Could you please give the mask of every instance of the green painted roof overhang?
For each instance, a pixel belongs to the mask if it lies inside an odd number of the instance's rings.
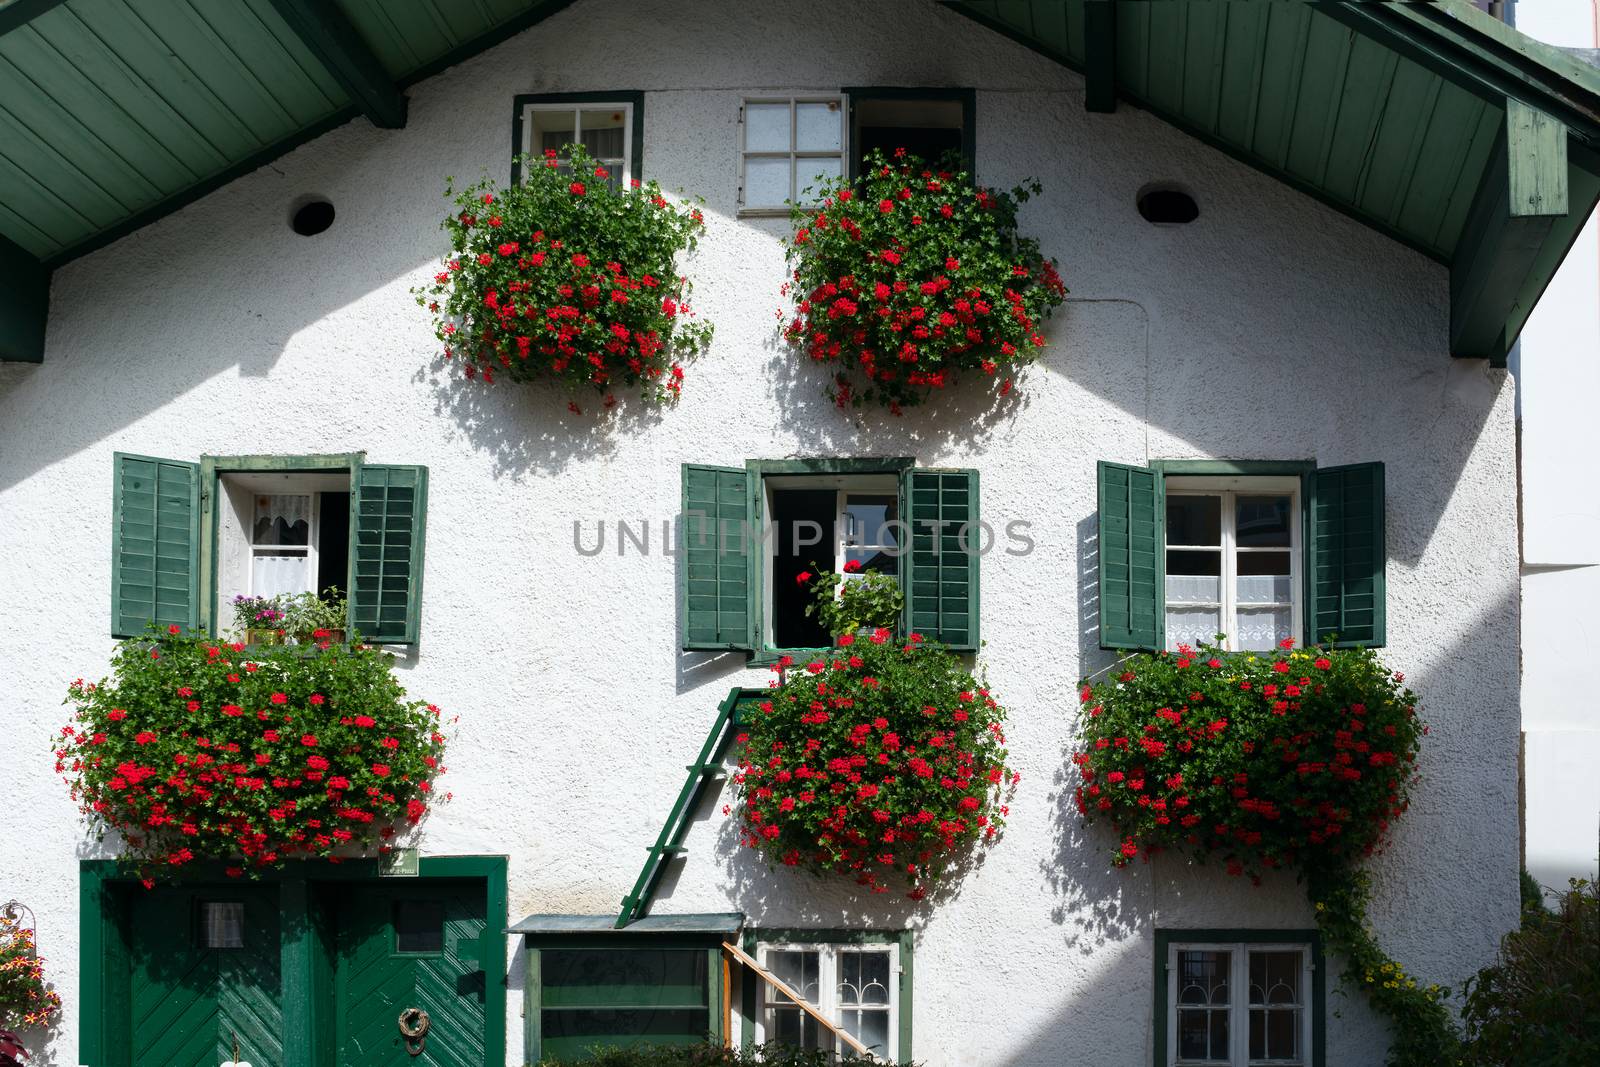
[[[332,0],[0,0],[0,360],[42,360],[50,271],[137,229],[345,122],[364,115],[381,128],[403,126],[406,110],[405,88],[501,41],[569,5],[573,0]]]
[[[940,0],[947,6],[1085,75],[1088,110],[1109,111],[1125,100],[1439,262],[1451,270],[1450,352],[1502,364],[1529,314],[1600,198],[1600,71],[1564,51],[1533,40],[1464,2],[1410,3],[1231,0]]]

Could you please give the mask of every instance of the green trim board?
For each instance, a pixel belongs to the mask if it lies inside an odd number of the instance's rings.
[[[1193,929],[1159,928],[1155,931],[1153,963],[1153,1046],[1152,1067],[1169,1067],[1167,1055],[1167,956],[1173,943],[1309,944],[1311,953],[1312,985],[1309,1006],[1312,1011],[1312,1045],[1308,1067],[1326,1067],[1326,1025],[1327,971],[1320,932],[1313,929]]]
[[[38,363],[43,361],[49,308],[51,270],[26,250],[0,235],[0,275],[7,279],[4,291],[0,293],[0,361]]]
[[[897,984],[898,1042],[899,1062],[905,1064],[913,1063],[914,969],[915,932],[909,929],[893,930],[877,930],[856,928],[814,928],[745,926],[739,946],[749,955],[755,957],[760,943],[814,944],[896,944],[899,948],[900,971]],[[741,979],[740,1044],[747,1051],[755,1046],[756,1006],[760,1003],[754,974],[744,967]]]
[[[355,859],[342,862],[302,861],[258,873],[254,879],[236,883],[226,879],[221,863],[199,863],[176,885],[235,884],[277,886],[281,921],[282,1017],[305,1022],[285,1035],[283,1067],[334,1067],[331,1010],[332,941],[312,890],[315,886],[365,882],[392,887],[396,880],[382,877],[378,860]],[[117,860],[80,861],[79,901],[80,989],[79,1022],[80,1059],[97,1067],[137,1067],[129,1062],[131,1009],[128,976],[129,929],[127,903],[133,893],[142,893],[137,868]],[[508,944],[504,931],[508,890],[506,856],[423,856],[417,878],[405,880],[418,886],[430,880],[473,880],[483,883],[488,926],[477,947],[485,981],[485,1063],[504,1063]]]
[[[339,5],[308,0],[268,0],[279,15],[353,100],[358,101],[364,113],[376,127],[390,129],[403,128],[406,122],[407,100],[378,58],[361,38]]]
[[[521,180],[521,156],[532,148],[523,144],[525,123],[524,110],[528,104],[575,104],[621,102],[631,105],[632,113],[630,136],[631,176],[636,181],[642,180],[642,166],[644,147],[645,94],[641,91],[629,90],[613,92],[593,91],[583,92],[518,94],[513,97],[511,184],[516,186]]]

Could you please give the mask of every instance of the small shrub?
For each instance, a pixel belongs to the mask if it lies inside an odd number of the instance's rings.
[[[713,1043],[678,1046],[647,1045],[624,1048],[600,1048],[581,1060],[542,1060],[543,1067],[850,1067],[880,1062],[851,1055],[837,1056],[829,1052],[802,1049],[773,1042],[747,1050]]]

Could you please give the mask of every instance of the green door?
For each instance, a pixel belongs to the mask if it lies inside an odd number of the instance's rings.
[[[212,1067],[236,1057],[258,1067],[278,1067],[282,1062],[282,1030],[279,923],[276,886],[218,885],[132,889],[129,904],[129,997],[131,1032],[131,1063],[184,1067]]]
[[[486,885],[481,881],[429,880],[392,884],[356,884],[340,887],[336,905],[337,948],[334,971],[336,1031],[339,1067],[482,1067],[485,1061],[485,1003],[487,976],[482,968],[482,940],[486,934]],[[426,1012],[430,1023],[423,1040],[408,1042],[401,1032],[400,1018],[409,1008]]]

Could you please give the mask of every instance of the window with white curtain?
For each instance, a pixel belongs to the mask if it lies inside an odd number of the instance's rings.
[[[580,144],[598,165],[606,169],[610,184],[621,189],[632,175],[635,110],[633,103],[625,101],[600,102],[532,102],[524,104],[521,118],[523,151],[533,158],[528,165],[538,166],[538,159],[550,151],[555,151],[563,173],[571,173],[563,152],[568,144]]]
[[[318,495],[311,493],[256,494],[251,529],[250,591],[253,596],[268,597],[314,591],[317,566],[317,543]]]
[[[1313,1011],[1309,1001],[1312,986],[1312,954],[1307,944],[1171,943],[1167,955],[1166,1063],[1171,1067],[1282,1065],[1286,1067],[1304,1067],[1311,1063]]]
[[[788,201],[807,203],[817,199],[813,192],[823,180],[842,176],[847,146],[847,117],[844,97],[839,94],[745,99],[741,109],[741,176],[739,206],[743,214],[786,214]]]
[[[898,944],[868,944],[759,944],[758,961],[835,1024],[871,1050],[879,1060],[898,1062],[899,1003],[898,996],[900,965]],[[803,1048],[820,1049],[841,1054],[850,1051],[789,998],[765,982],[758,982],[757,1043],[776,1041]]]
[[[1301,633],[1301,529],[1298,478],[1242,477],[1169,477],[1166,481],[1166,640],[1169,648],[1214,641],[1218,632],[1226,635],[1222,646],[1231,650],[1268,650]]]

